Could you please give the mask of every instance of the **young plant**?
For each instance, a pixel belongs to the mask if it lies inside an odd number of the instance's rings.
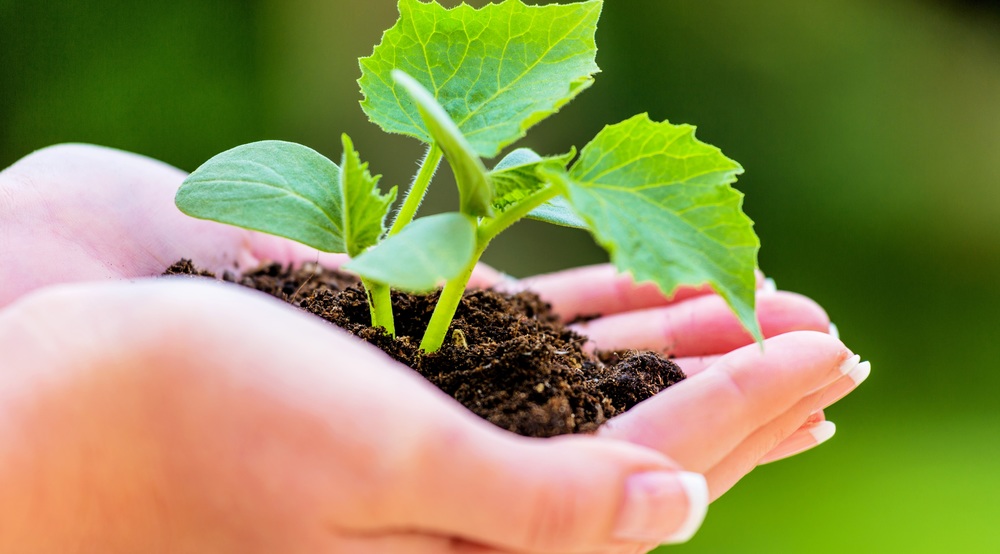
[[[287,237],[326,252],[345,252],[353,259],[344,267],[360,275],[369,297],[373,324],[393,333],[389,288],[425,293],[445,283],[420,347],[430,353],[441,347],[474,267],[494,237],[524,217],[588,230],[609,253],[615,267],[641,281],[653,281],[667,295],[683,284],[708,284],[727,301],[743,325],[760,341],[761,333],[754,312],[754,272],[759,243],[748,217],[741,212],[742,195],[730,186],[743,169],[715,148],[694,138],[694,127],[653,121],[645,113],[606,127],[579,152],[546,157],[524,148],[511,151],[489,171],[483,163],[525,135],[528,128],[555,112],[591,85],[597,72],[595,34],[603,0],[533,6],[512,0],[475,9],[464,4],[452,9],[416,0],[399,0],[400,18],[369,57],[360,60],[364,112],[385,131],[413,136],[430,147],[389,231],[384,225],[397,191],[382,194],[346,135],[341,166],[304,146],[272,140],[241,146],[214,157],[189,176],[177,194],[177,206],[187,214]],[[413,219],[443,156],[452,168],[459,193],[459,211]]]

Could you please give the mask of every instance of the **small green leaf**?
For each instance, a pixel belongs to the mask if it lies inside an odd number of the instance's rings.
[[[239,146],[214,156],[185,179],[175,197],[176,206],[185,214],[288,238],[326,252],[346,252],[338,187],[341,175],[341,169],[326,157],[307,147],[293,143],[278,141],[264,141]]]
[[[460,211],[471,216],[492,216],[491,202],[493,195],[493,189],[486,175],[486,170],[478,155],[471,148],[465,138],[446,112],[435,99],[433,95],[409,75],[399,70],[392,70],[392,77],[417,104],[419,113],[434,140],[440,147],[453,170],[460,195]]]
[[[743,170],[739,164],[725,157],[719,149],[695,139],[693,126],[653,122],[644,114],[603,129],[584,149],[569,173],[551,173],[548,177],[561,181],[574,208],[588,222],[595,237],[609,252],[619,270],[631,273],[637,281],[653,281],[668,295],[680,285],[709,283],[729,304],[744,326],[759,340],[763,337],[754,312],[755,270],[759,242],[752,229],[752,222],[741,210],[742,194],[729,186]]]
[[[351,261],[343,267],[370,280],[382,283],[401,290],[412,292],[424,292],[435,289],[442,281],[456,277],[472,260],[475,253],[476,237],[476,225],[473,219],[464,214],[452,212],[416,219],[397,233]]]
[[[603,1],[595,0],[564,5],[527,6],[519,0],[510,0],[476,9],[464,4],[448,10],[436,3],[425,4],[417,0],[399,0],[400,19],[385,33],[370,57],[359,59],[363,76],[358,80],[365,98],[361,105],[370,119],[388,132],[405,134],[430,143],[431,135],[422,123],[415,106],[403,99],[389,73],[395,68],[406,72],[426,87],[450,115],[477,154],[492,158],[504,147],[524,136],[527,129],[556,111],[593,83],[593,75],[598,72],[594,36]]]
[[[542,177],[539,170],[546,167],[550,170],[563,170],[576,155],[575,148],[566,154],[544,158],[529,148],[520,148],[511,152],[498,163],[490,174],[490,178],[496,190],[496,195],[493,202],[494,208],[501,212],[512,208],[549,183]],[[558,197],[545,203],[529,213],[527,217],[558,225],[584,229],[589,227],[575,212],[565,199]]]
[[[344,151],[342,159],[339,186],[342,205],[346,206],[347,210],[340,210],[343,217],[341,224],[347,253],[353,258],[377,243],[386,230],[384,222],[397,193],[397,188],[393,187],[389,192],[383,195],[378,188],[378,182],[381,176],[372,177],[368,170],[368,164],[362,162],[349,137],[344,133],[342,140]]]

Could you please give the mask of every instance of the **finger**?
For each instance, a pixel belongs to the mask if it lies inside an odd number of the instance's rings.
[[[729,353],[706,370],[664,391],[612,420],[601,429],[602,435],[625,440],[653,448],[670,456],[688,470],[705,471],[719,463],[755,431],[796,406],[802,399],[836,381],[857,363],[841,342],[825,334],[810,332],[795,332],[768,339],[763,346],[751,345]],[[691,421],[692,425],[676,426],[675,421]]]
[[[720,296],[709,295],[691,299],[668,306],[640,310],[603,317],[573,326],[575,330],[587,336],[599,349],[632,349],[660,351],[669,356],[693,357],[724,353],[755,342]],[[809,298],[791,292],[758,293],[757,300],[757,315],[765,337],[772,337],[793,331],[809,330],[828,332],[829,320],[824,310]]]
[[[726,492],[744,476],[755,468],[767,454],[801,429],[810,416],[809,411],[815,406],[816,398],[810,398],[802,401],[791,409],[751,434],[737,446],[720,462],[706,472],[710,484],[711,498],[716,499]]]
[[[546,301],[552,304],[554,311],[568,321],[581,316],[613,314],[656,306],[666,305],[693,297],[711,294],[713,290],[707,286],[681,286],[669,296],[664,295],[657,286],[651,283],[636,284],[629,275],[619,273],[611,264],[601,264],[566,270],[499,284],[500,288],[505,291],[530,290],[535,292]],[[758,287],[764,283],[762,275],[758,271],[757,278]]]
[[[698,475],[678,471],[676,467],[646,451],[615,441],[602,441],[591,437],[531,440],[502,433],[456,434],[454,430],[437,430],[435,440],[409,469],[414,472],[407,488],[397,492],[398,512],[384,515],[381,525],[419,529],[474,538],[491,546],[528,552],[586,552],[624,542],[682,542],[691,536],[704,517],[704,484]]]
[[[853,366],[847,373],[828,386],[805,397],[787,412],[763,426],[748,437],[721,462],[708,471],[713,498],[722,494],[747,473],[759,464],[790,456],[811,448],[831,438],[837,428],[831,423],[820,424],[824,418],[822,410],[854,390],[869,376],[871,369],[869,362],[856,362],[857,356],[844,363]]]

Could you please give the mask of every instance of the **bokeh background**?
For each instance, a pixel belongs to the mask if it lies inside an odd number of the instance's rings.
[[[655,118],[697,124],[700,138],[719,146],[748,169],[739,184],[762,241],[761,264],[782,288],[803,292],[826,306],[848,344],[873,362],[874,374],[862,389],[827,412],[839,426],[838,437],[814,452],[759,469],[713,506],[704,529],[677,553],[1000,552],[1000,227],[1000,7],[991,2],[928,0],[757,0],[607,0],[598,37],[602,70],[594,87],[541,126],[523,144],[551,154],[582,145],[604,125],[646,110]],[[223,0],[23,2],[0,0],[0,168],[49,143],[89,141],[146,154],[189,171],[218,151],[253,140],[277,138],[305,143],[339,160],[339,133],[347,132],[387,185],[408,183],[422,149],[413,139],[383,136],[360,111],[356,59],[367,54],[396,16],[392,0]],[[502,237],[487,255],[488,261],[517,276],[605,260],[585,233],[524,222]],[[439,210],[455,202],[448,187],[439,183],[429,207]]]

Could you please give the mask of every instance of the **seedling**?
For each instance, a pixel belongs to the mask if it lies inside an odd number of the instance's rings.
[[[762,336],[754,312],[754,272],[759,243],[749,218],[741,211],[742,194],[730,187],[743,168],[716,148],[694,138],[694,126],[651,121],[645,113],[606,127],[580,151],[546,157],[524,148],[511,151],[490,170],[484,164],[591,85],[597,72],[595,34],[603,0],[534,6],[511,0],[476,9],[463,5],[450,9],[417,0],[399,0],[400,17],[371,55],[360,60],[363,111],[385,131],[413,136],[430,146],[389,230],[385,223],[396,196],[396,187],[383,194],[345,134],[340,166],[303,145],[270,140],[240,146],[213,157],[189,176],[177,192],[176,205],[187,214],[293,239],[321,251],[347,253],[352,259],[344,268],[359,274],[368,293],[372,324],[394,333],[390,288],[421,293],[445,283],[420,347],[428,353],[440,348],[475,265],[494,237],[524,217],[587,230],[608,251],[615,266],[640,281],[652,281],[667,295],[683,284],[708,284],[726,300],[744,326],[759,340]],[[459,193],[459,211],[413,219],[443,156],[452,168]]]

